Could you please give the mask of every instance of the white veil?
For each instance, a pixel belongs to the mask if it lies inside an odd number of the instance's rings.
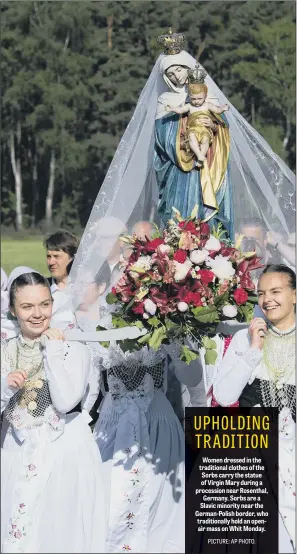
[[[159,96],[168,90],[162,71],[163,60],[171,57],[160,55],[140,96],[131,120],[120,142],[95,202],[70,273],[71,293],[75,310],[78,306],[83,293],[86,275],[94,278],[117,242],[119,234],[126,230],[130,232],[136,222],[147,220],[159,222],[157,213],[158,193],[153,165],[154,159],[154,126]],[[230,129],[231,141],[230,170],[235,218],[235,231],[239,229],[240,221],[244,218],[260,218],[268,229],[287,236],[295,230],[295,175],[273,151],[264,139],[244,119],[228,100],[211,78],[207,75],[208,96],[217,98],[220,104],[229,103],[230,109],[226,115]],[[188,53],[182,52],[172,57],[177,65],[195,65],[196,61]],[[190,62],[185,64],[185,54]]]

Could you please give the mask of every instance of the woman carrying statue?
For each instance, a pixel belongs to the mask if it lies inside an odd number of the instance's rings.
[[[53,302],[48,280],[33,270],[21,268],[14,270],[15,277],[8,291],[10,310],[15,317],[15,337],[3,342],[1,346],[1,410],[4,416],[1,437],[2,448],[1,487],[2,514],[1,521],[1,552],[44,553],[96,553],[105,552],[105,508],[101,460],[89,428],[82,416],[75,408],[86,392],[90,367],[89,353],[86,346],[78,342],[66,342],[62,331],[50,327]]]
[[[214,395],[219,405],[226,406],[239,401],[239,406],[251,407],[256,406],[279,408],[279,510],[281,519],[279,529],[279,552],[295,552],[295,546],[295,453],[296,388],[295,373],[295,328],[296,306],[296,276],[293,270],[284,265],[270,265],[265,268],[259,280],[258,289],[259,305],[266,318],[254,318],[249,328],[236,333],[224,358],[218,365],[216,377],[214,381]]]

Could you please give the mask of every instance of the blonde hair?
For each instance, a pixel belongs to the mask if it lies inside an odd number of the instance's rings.
[[[202,92],[204,92],[206,95],[208,91],[208,89],[205,83],[189,83],[188,86],[189,93],[190,95],[194,94],[198,94]]]

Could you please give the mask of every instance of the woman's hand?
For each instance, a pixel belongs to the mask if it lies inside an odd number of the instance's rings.
[[[216,131],[217,126],[216,123],[213,122],[212,119],[206,116],[199,118],[199,123],[200,123],[206,127],[210,128],[214,131]]]
[[[42,336],[46,336],[49,340],[60,340],[64,341],[65,339],[65,337],[63,333],[60,329],[56,329],[50,328],[43,332]]]
[[[267,326],[263,318],[254,318],[251,323],[249,329],[249,334],[251,338],[251,346],[252,348],[256,348],[260,350],[262,350],[264,344],[264,340],[267,330]]]
[[[7,379],[7,383],[9,387],[18,388],[22,388],[24,385],[25,381],[28,376],[27,372],[23,370],[19,370],[19,371],[12,372],[8,374]]]

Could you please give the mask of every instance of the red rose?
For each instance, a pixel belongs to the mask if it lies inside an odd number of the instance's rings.
[[[136,314],[142,314],[140,315],[144,314],[144,302],[139,302],[141,303],[137,303],[133,306],[132,311]]]
[[[152,287],[150,290],[150,299],[156,304],[158,308],[160,308],[168,303],[168,297],[166,293],[167,292],[162,292],[159,287]]]
[[[183,229],[185,231],[189,232],[194,235],[197,235],[198,233],[195,223],[193,221],[187,222],[183,221],[179,223],[179,228]]]
[[[112,291],[111,289],[112,294],[116,295],[116,288],[114,287],[112,287]]]
[[[201,223],[200,227],[200,231],[201,235],[205,235],[205,236],[209,237],[210,233],[210,228],[208,224],[206,223]]]
[[[164,240],[160,238],[157,238],[147,243],[145,247],[148,252],[154,252],[157,248],[159,246],[162,244],[164,244]]]
[[[187,258],[187,254],[186,251],[180,249],[176,251],[173,257],[174,260],[179,263],[184,263]]]
[[[195,306],[200,306],[202,305],[201,296],[199,292],[190,292],[186,295],[185,296],[184,301],[189,304],[193,304]]]
[[[235,300],[238,305],[245,304],[248,299],[248,294],[245,290],[241,288],[237,288],[234,293],[234,295],[233,295]]]
[[[208,285],[209,283],[213,281],[214,275],[214,273],[210,270],[206,270],[206,269],[204,270],[199,270],[196,274],[200,276],[200,281],[204,284]]]

